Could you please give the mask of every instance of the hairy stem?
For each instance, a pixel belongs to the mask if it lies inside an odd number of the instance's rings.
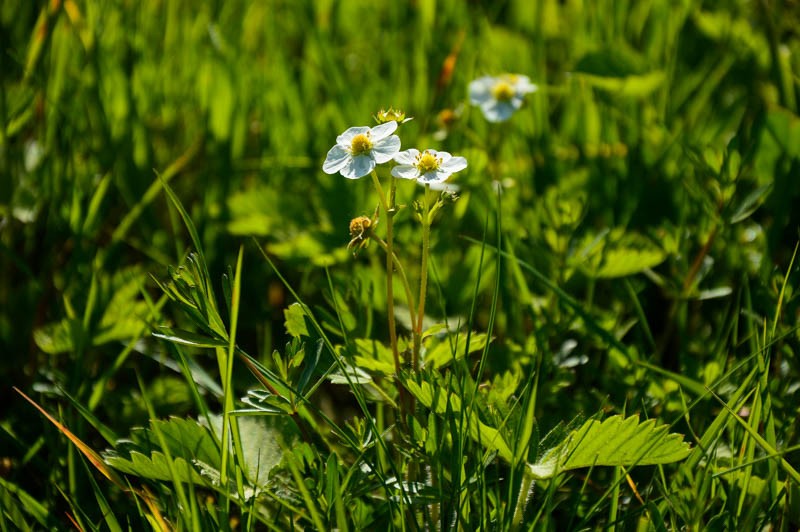
[[[405,270],[402,265],[397,256],[396,253],[392,252],[392,260],[403,285],[410,316],[410,320],[412,324],[412,328],[416,328],[416,303],[412,293],[410,287]],[[388,255],[388,247],[387,243],[375,235],[372,235],[370,238],[379,244],[379,245]]]
[[[386,253],[387,258],[386,263],[387,287],[387,305],[388,323],[391,348],[396,372],[400,374],[401,366],[397,344],[396,326],[394,312],[393,273],[393,258],[394,254],[393,249],[393,217],[395,213],[394,206],[394,178],[390,176],[390,196],[387,198],[381,186],[377,173],[373,170],[371,174],[382,208],[386,214],[387,224]]]
[[[421,263],[420,280],[419,299],[417,315],[417,321],[414,327],[413,336],[413,346],[412,367],[414,372],[418,371],[419,367],[419,358],[421,346],[421,340],[425,309],[428,275],[428,262],[430,239],[430,206],[428,198],[428,193],[431,186],[427,185],[423,197],[422,232],[422,244]]]

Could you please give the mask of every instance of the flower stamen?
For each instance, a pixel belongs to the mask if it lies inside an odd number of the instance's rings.
[[[422,175],[423,174],[438,170],[442,162],[442,159],[437,157],[428,151],[425,151],[417,157],[416,166]]]
[[[507,81],[501,80],[496,83],[491,89],[491,93],[494,99],[498,101],[510,101],[515,94],[514,88]]]
[[[368,134],[362,134],[364,133],[356,135],[352,140],[351,143],[350,151],[353,156],[365,155],[373,148],[373,144]]]

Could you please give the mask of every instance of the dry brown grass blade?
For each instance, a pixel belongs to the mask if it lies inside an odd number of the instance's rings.
[[[62,432],[87,458],[94,466],[99,471],[112,482],[124,490],[128,489],[125,485],[120,476],[106,465],[98,453],[96,452],[51,415],[42,407],[16,387],[12,388],[31,404]]]
[[[71,513],[67,512],[65,512],[65,514],[67,518],[72,524],[75,528],[77,530],[83,532],[84,530],[80,525],[75,519]]]
[[[150,491],[145,487],[140,490],[126,484],[118,474],[107,466],[100,455],[75,435],[66,427],[58,421],[42,407],[16,387],[12,388],[31,404],[62,432],[87,458],[94,466],[100,472],[114,484],[125,492],[131,492],[141,497],[150,510],[154,518],[163,531],[173,530],[163,518],[156,503],[156,499]],[[80,529],[71,517],[68,515],[75,525],[77,529]]]
[[[169,525],[162,515],[158,506],[156,497],[152,493],[146,486],[143,486],[142,491],[137,493],[141,496],[144,502],[151,512],[152,516],[157,523],[161,530],[165,532],[173,530],[175,529]]]

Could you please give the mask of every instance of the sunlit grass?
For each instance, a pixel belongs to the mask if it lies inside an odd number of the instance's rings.
[[[740,1],[716,5],[649,0],[640,2],[334,2],[235,1],[220,2],[9,1],[0,4],[0,369],[5,409],[0,417],[0,529],[376,530],[459,529],[796,529],[800,524],[798,463],[797,261],[800,146],[798,13],[789,6]],[[322,170],[336,136],[352,126],[375,126],[375,116],[404,121],[396,130],[404,149],[437,150],[467,160],[446,182],[459,187],[442,195],[413,181],[445,164],[435,157],[382,162],[359,180]]]

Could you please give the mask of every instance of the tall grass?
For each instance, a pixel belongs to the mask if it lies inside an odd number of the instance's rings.
[[[0,5],[0,344],[0,528],[11,529],[516,529],[796,529],[800,524],[798,463],[797,262],[800,143],[798,12],[789,5],[760,2],[503,2],[157,1],[7,0]],[[389,218],[369,178],[353,181],[320,170],[337,134],[392,106],[415,118],[400,128],[403,149],[432,147],[466,157],[469,167],[453,176],[459,197],[442,205],[428,229],[417,222],[424,189],[398,179],[391,234],[396,261],[375,241],[354,256],[347,247],[349,220],[379,212],[374,236],[385,238]],[[525,74],[540,88],[509,121],[493,125],[468,100],[469,81],[506,72]],[[388,192],[389,167],[376,175]],[[583,461],[593,440],[602,445]]]

